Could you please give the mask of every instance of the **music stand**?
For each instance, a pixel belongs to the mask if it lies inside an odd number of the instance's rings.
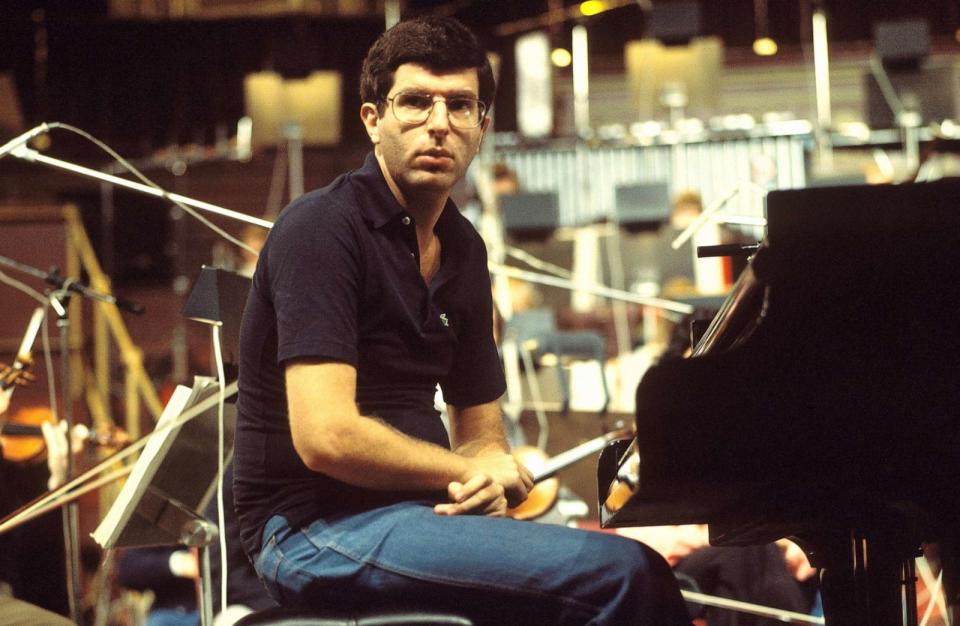
[[[245,303],[251,284],[251,279],[229,270],[203,265],[192,290],[181,310],[182,317],[220,327],[220,335],[226,380],[236,379],[239,360],[239,346],[240,324]]]
[[[252,280],[230,270],[204,265],[181,312],[184,317],[210,325],[214,361],[216,365],[216,374],[221,381],[237,378],[239,371],[240,329],[243,311]],[[223,488],[222,484],[224,469],[222,464],[217,467],[215,483],[218,515],[217,523],[223,534],[226,523],[224,515]],[[227,598],[227,561],[226,536],[221,534],[220,568],[221,580],[221,602]],[[218,446],[222,451],[227,449],[225,439],[218,436]],[[220,401],[225,402],[225,397]]]
[[[512,238],[519,241],[546,241],[560,225],[559,202],[557,192],[523,192],[514,194],[505,194],[499,198],[502,215],[503,226],[506,233]]]
[[[615,189],[615,214],[618,225],[632,234],[643,232],[655,232],[664,224],[670,222],[672,210],[668,182],[655,182],[651,183],[628,185],[618,185]]]
[[[217,394],[218,386],[213,379],[197,376],[193,388],[178,386],[163,412],[154,432],[137,461],[130,475],[107,514],[91,536],[103,548],[180,545],[199,548],[202,574],[201,616],[204,626],[212,622],[209,555],[208,547],[218,536],[217,527],[204,518],[202,512],[215,490],[219,463],[215,446],[208,445],[218,434],[218,405],[212,403],[195,417],[178,426],[168,427],[186,410]],[[231,444],[224,449],[231,449],[235,427],[235,412],[231,409],[224,418],[224,436]]]

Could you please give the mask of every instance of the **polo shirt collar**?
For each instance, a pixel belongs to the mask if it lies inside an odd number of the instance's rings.
[[[354,171],[352,178],[360,212],[363,218],[376,229],[381,228],[405,211],[404,207],[398,202],[390,189],[373,152],[367,154],[362,167]]]
[[[354,171],[352,180],[361,216],[377,230],[406,213],[406,209],[398,202],[390,189],[372,150],[366,157],[362,167]],[[466,242],[469,234],[467,230],[473,228],[460,213],[454,202],[449,197],[438,220],[435,230],[444,248],[444,254],[456,257],[459,251],[466,249]]]

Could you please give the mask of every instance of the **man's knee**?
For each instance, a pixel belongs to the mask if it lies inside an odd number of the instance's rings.
[[[669,567],[661,556],[646,545],[634,540],[610,534],[604,534],[601,544],[601,554],[598,554],[598,561],[605,563],[609,569],[620,572],[624,578],[635,579],[651,576],[658,576],[671,575]]]

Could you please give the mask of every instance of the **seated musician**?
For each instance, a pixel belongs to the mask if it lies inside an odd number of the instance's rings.
[[[259,258],[242,325],[234,488],[244,545],[271,594],[284,606],[445,610],[469,616],[476,624],[645,624],[661,626],[690,623],[677,586],[665,560],[641,544],[616,536],[504,519],[506,507],[526,499],[532,475],[507,452],[497,400],[506,388],[491,330],[492,305],[484,244],[447,196],[478,150],[495,90],[490,64],[475,37],[458,22],[444,17],[400,22],[372,45],[362,68],[360,114],[374,148],[362,167],[293,202],[281,214]],[[450,409],[451,434],[449,438],[432,403],[438,381]]]
[[[65,612],[67,608],[63,582],[65,578],[62,551],[62,532],[59,528],[59,515],[47,515],[0,537],[0,626],[27,624],[42,626],[68,626],[74,623],[53,611]],[[47,462],[23,466],[8,461],[0,454],[0,516],[8,514],[42,492],[45,487],[52,489],[60,485],[66,477],[67,454],[66,423],[61,421],[59,428],[44,422],[42,428],[47,450]],[[4,416],[9,406],[12,389],[0,390],[0,416]],[[44,608],[17,598],[32,593],[31,600],[49,605]],[[37,554],[34,548],[44,545],[48,555]],[[45,568],[52,560],[57,563],[56,571]],[[7,369],[0,363],[0,371]]]

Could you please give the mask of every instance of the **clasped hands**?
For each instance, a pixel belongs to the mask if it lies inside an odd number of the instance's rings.
[[[467,478],[463,481],[453,481],[448,484],[447,492],[450,502],[434,505],[435,514],[448,516],[468,514],[505,517],[508,508],[516,506],[525,500],[534,483],[531,472],[511,455],[506,453],[497,453],[465,458],[468,462]]]

